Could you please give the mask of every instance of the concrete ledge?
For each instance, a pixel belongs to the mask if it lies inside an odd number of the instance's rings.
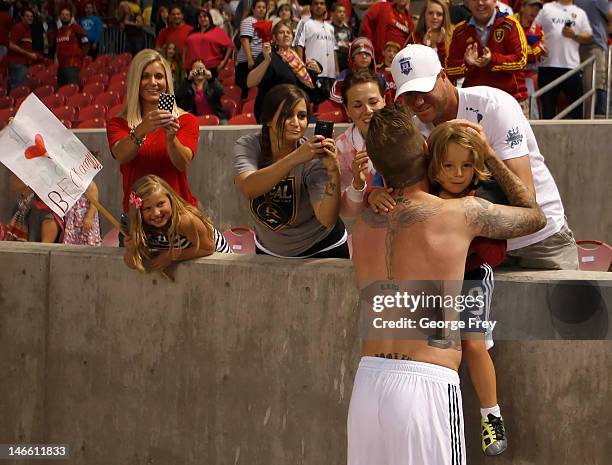
[[[215,256],[179,264],[174,285],[157,275],[141,275],[125,267],[118,249],[0,243],[0,341],[2,380],[0,384],[0,436],[3,442],[69,443],[73,455],[67,464],[89,465],[166,463],[189,464],[345,464],[345,427],[347,410],[359,353],[357,298],[351,262],[340,260],[283,261],[259,256]],[[497,371],[500,400],[510,435],[510,450],[495,462],[501,464],[608,464],[612,446],[605,438],[612,425],[612,362],[610,341],[500,341],[493,350]],[[576,281],[601,282],[603,288],[612,282],[611,273],[563,272],[507,272],[499,272],[495,306],[501,314],[524,314],[525,304],[547,315],[547,301],[527,302],[544,294],[532,290],[503,295],[505,283],[534,283],[524,288]],[[469,464],[489,463],[479,451],[479,412],[468,378],[462,373]],[[605,315],[609,316],[612,306],[603,299]],[[558,331],[550,339],[564,337]]]

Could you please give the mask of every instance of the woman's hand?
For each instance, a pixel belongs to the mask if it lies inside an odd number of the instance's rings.
[[[166,137],[166,141],[171,141],[175,138],[177,133],[180,128],[180,126],[179,122],[177,118],[173,117],[170,121],[165,127],[164,125],[164,130]]]
[[[172,259],[169,251],[164,251],[159,253],[154,257],[147,263],[147,269],[154,271],[162,271],[166,268],[172,263]]]
[[[394,188],[379,188],[381,189],[376,189],[371,192],[368,198],[368,202],[370,206],[375,213],[388,212],[394,209],[396,203],[390,194],[393,192]]]
[[[143,118],[141,125],[143,132],[147,134],[161,127],[167,126],[175,117],[169,112],[165,110],[156,109],[146,114]]]
[[[339,164],[337,158],[337,152],[335,143],[334,139],[329,139],[329,138],[322,141],[323,154],[318,155],[321,162],[326,168],[328,172],[333,171],[339,173]]]
[[[311,70],[318,74],[322,73],[321,72],[321,70],[319,66],[316,61],[317,60],[311,59],[307,61],[305,65],[307,69]]]
[[[323,144],[325,140],[324,136],[319,135],[315,135],[309,139],[297,149],[294,153],[300,164],[311,160],[315,158],[320,158],[326,154]],[[334,151],[335,149],[335,142],[334,144]]]
[[[83,220],[83,230],[85,233],[89,233],[92,230],[93,226],[93,218],[89,217],[90,216],[85,216]]]
[[[263,53],[264,60],[268,63],[270,63],[272,59],[272,50],[271,45],[268,41],[263,44],[262,54]]]
[[[357,190],[362,190],[365,186],[367,176],[368,168],[368,163],[369,159],[366,150],[362,150],[357,153],[353,161],[351,166],[353,177],[352,186]]]

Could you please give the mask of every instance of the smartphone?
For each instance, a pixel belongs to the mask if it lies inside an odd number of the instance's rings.
[[[161,93],[159,99],[158,105],[158,109],[163,110],[165,110],[171,113],[172,113],[174,107],[175,99],[175,95],[173,94]]]
[[[568,20],[565,21],[564,26],[567,27],[572,27],[573,22],[571,22],[573,21],[568,19]]]
[[[329,121],[324,121],[320,120],[316,122],[315,128],[314,135],[321,135],[326,138],[333,138],[333,131],[334,123]]]

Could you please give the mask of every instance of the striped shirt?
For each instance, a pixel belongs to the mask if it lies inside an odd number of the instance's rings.
[[[254,61],[261,53],[263,48],[262,40],[256,33],[253,24],[258,21],[254,16],[250,16],[241,21],[240,26],[240,38],[245,37],[250,38],[250,45],[251,55]],[[237,56],[237,63],[242,63],[247,61],[246,55],[242,46],[241,46]]]
[[[154,230],[146,229],[147,243],[151,251],[154,252],[166,250],[170,250],[170,242],[166,234],[158,230]],[[213,226],[215,242],[215,251],[221,253],[232,253],[231,249],[221,232],[220,232]],[[186,236],[179,235],[175,238],[174,245],[174,249],[187,249],[193,245]]]

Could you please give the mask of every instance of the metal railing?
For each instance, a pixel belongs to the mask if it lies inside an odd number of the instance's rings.
[[[585,67],[592,63],[591,89],[585,93],[554,117],[553,120],[562,118],[571,112],[575,108],[582,104],[586,99],[596,94],[595,81],[596,83],[596,67],[595,65],[596,57],[592,56],[583,62],[576,68],[570,70],[537,91],[529,97],[529,104],[530,118],[531,120],[532,105],[533,99],[537,98],[551,90],[575,74],[580,72]],[[592,98],[590,108],[590,119],[594,119],[595,107],[595,98]],[[610,73],[610,69],[608,66],[608,76]]]
[[[612,46],[608,46],[607,63],[606,86],[606,107],[605,111],[606,119],[610,118],[610,105],[612,89],[611,75],[612,55]]]
[[[128,46],[125,31],[121,30],[117,25],[105,25],[104,27],[100,45],[100,53],[107,54],[114,54],[116,55],[127,52],[133,52]],[[155,35],[151,27],[143,26],[144,40],[142,48],[154,48],[155,44]]]

